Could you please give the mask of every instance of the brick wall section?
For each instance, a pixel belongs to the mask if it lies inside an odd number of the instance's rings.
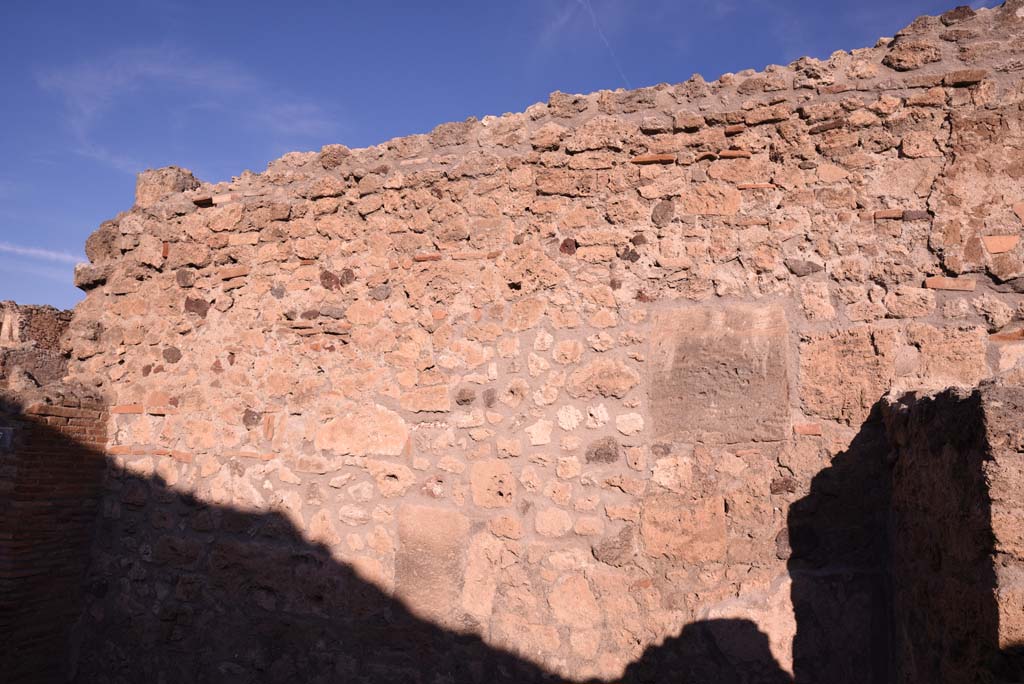
[[[0,424],[14,429],[13,449],[0,454],[0,640],[0,669],[6,682],[67,682],[72,630],[80,615],[82,586],[97,509],[104,461],[102,451],[106,441],[106,411],[100,403],[65,395],[55,397],[52,403],[41,401],[0,413]]]
[[[1024,460],[1021,453],[1024,388],[996,381],[975,390],[952,390],[921,397],[910,396],[885,404],[886,421],[896,452],[892,479],[891,530],[894,632],[898,682],[974,682],[980,673],[991,672],[1001,681],[1022,681],[1024,661],[1019,650],[1024,641],[1024,603],[1022,599],[1024,506],[1020,493],[1024,484]]]

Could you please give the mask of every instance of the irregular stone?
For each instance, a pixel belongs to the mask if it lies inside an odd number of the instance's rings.
[[[573,398],[587,398],[596,396],[622,398],[634,387],[639,383],[640,377],[638,373],[619,359],[601,358],[592,361],[585,366],[573,372],[568,379],[566,390]]]
[[[584,627],[594,627],[600,624],[602,617],[602,612],[597,600],[587,581],[586,577],[581,573],[574,573],[559,579],[552,588],[548,596],[548,600],[553,616],[559,623],[577,628]]]
[[[386,498],[390,498],[404,495],[415,483],[415,476],[409,468],[401,464],[380,460],[366,460],[365,466],[368,472],[374,477],[380,494]]]
[[[621,433],[628,436],[636,435],[642,431],[644,426],[644,421],[642,415],[637,413],[630,413],[617,416],[615,421],[617,430]]]
[[[675,207],[673,200],[661,200],[654,205],[651,215],[651,220],[654,225],[658,227],[663,227],[669,224],[674,217]]]
[[[138,174],[136,182],[135,195],[135,203],[138,208],[150,208],[170,195],[195,189],[199,187],[199,182],[189,170],[173,166],[169,166],[158,169],[149,169]]]
[[[579,427],[583,420],[583,415],[581,411],[575,407],[570,405],[565,405],[559,409],[556,416],[559,427],[563,430],[568,431],[572,431]]]
[[[603,563],[617,567],[621,567],[629,563],[636,554],[636,529],[628,524],[613,536],[607,537],[594,545],[592,551],[594,558]]]
[[[798,277],[804,277],[820,271],[824,268],[821,264],[806,260],[789,258],[784,261],[785,265],[792,273]]]
[[[641,517],[641,539],[646,555],[653,558],[661,557],[686,563],[724,562],[727,548],[725,506],[722,497],[710,497],[693,501],[690,497],[671,494],[660,494],[644,498]]]
[[[349,412],[337,418],[330,419],[317,429],[314,444],[317,449],[327,451],[358,456],[375,455],[398,456],[403,453],[409,436],[408,427],[399,415],[381,406],[373,404],[353,407]]]
[[[473,462],[470,471],[470,479],[473,503],[483,508],[502,508],[511,507],[514,503],[516,488],[516,480],[507,461],[494,459]]]
[[[1011,251],[1016,247],[1020,240],[1020,236],[1014,235],[999,235],[997,236],[982,236],[981,239],[985,247],[989,254],[1000,254]]]
[[[928,316],[935,310],[936,304],[934,293],[930,289],[917,288],[909,286],[900,286],[885,296],[884,302],[890,316],[898,318],[912,318]]]
[[[808,412],[833,420],[841,420],[853,425],[861,425],[871,408],[888,390],[894,380],[897,339],[895,329],[861,326],[846,330],[809,335],[803,339],[800,349],[801,396]],[[835,378],[843,378],[843,383],[837,383]]]
[[[696,186],[683,194],[679,201],[678,206],[681,212],[687,214],[710,215],[723,215],[727,216],[736,214],[741,206],[742,197],[737,189],[727,186],[704,183]]]
[[[550,437],[553,427],[553,422],[546,420],[540,420],[524,429],[530,440],[530,444],[534,446],[539,446],[549,444],[551,440]]]
[[[621,456],[621,450],[618,441],[613,437],[610,436],[594,441],[587,447],[585,457],[587,463],[594,463],[607,464],[617,462]]]
[[[470,524],[466,517],[456,511],[439,507],[404,504],[397,510],[398,544],[395,555],[395,594],[413,613],[442,626],[455,626],[462,602],[463,581],[466,565],[466,554],[469,543]]]
[[[917,69],[929,63],[936,62],[941,59],[941,51],[937,45],[931,41],[916,39],[908,39],[898,38],[893,44],[889,52],[882,60],[883,64],[897,71],[907,71]]]
[[[428,387],[416,388],[403,391],[399,399],[399,404],[404,410],[412,412],[449,412],[451,408],[451,399],[446,385],[438,385]]]
[[[535,515],[535,528],[538,534],[544,537],[559,537],[563,536],[572,530],[573,524],[572,517],[566,511],[556,508],[545,508],[537,511]]]

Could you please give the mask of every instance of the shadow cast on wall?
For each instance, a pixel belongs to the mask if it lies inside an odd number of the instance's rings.
[[[797,683],[884,684],[892,681],[893,666],[891,648],[892,627],[888,521],[890,498],[889,470],[884,460],[889,451],[885,428],[880,418],[880,407],[876,405],[845,451],[838,454],[812,480],[808,494],[791,504],[786,521],[790,552],[788,568],[791,579],[791,596],[797,627],[793,648],[794,677]]]
[[[90,567],[86,575],[36,583],[33,588],[64,604],[65,615],[80,614],[62,668],[25,670],[13,681],[138,682],[384,682],[447,683],[563,681],[528,658],[487,644],[475,635],[447,630],[421,618],[329,554],[325,546],[309,542],[285,517],[277,513],[257,514],[209,504],[170,488],[158,477],[142,477],[117,471],[101,453],[54,434],[37,422],[20,439],[59,443],[81,463],[80,473],[106,472],[105,478],[86,479],[101,507],[93,533]],[[788,519],[793,600],[798,630],[793,649],[796,682],[858,682],[927,681],[897,678],[898,635],[893,626],[889,507],[892,497],[884,427],[875,412],[850,447],[814,478],[809,495],[794,504]],[[770,654],[767,637],[749,620],[725,619],[694,622],[629,665],[619,682],[778,684],[793,681]],[[977,637],[988,648],[996,638],[991,624],[976,623]],[[16,535],[33,540],[47,531],[23,528]],[[85,596],[65,591],[84,581]]]
[[[167,488],[159,478],[122,477],[116,484],[115,517],[102,517],[88,592],[97,602],[85,618],[76,681],[83,682],[383,682],[438,683],[562,681],[530,660],[489,645],[475,635],[449,631],[411,614],[405,605],[360,577],[351,567],[332,558],[326,547],[307,541],[288,519],[277,513],[255,514],[207,504]],[[688,625],[678,636],[650,650],[623,675],[622,682],[707,682],[775,684],[790,681],[769,653],[768,640],[751,621],[713,620]]]

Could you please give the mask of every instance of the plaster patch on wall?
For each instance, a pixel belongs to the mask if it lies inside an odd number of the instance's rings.
[[[781,441],[789,435],[789,381],[785,351],[788,340],[788,327],[783,309],[778,305],[731,304],[723,308],[698,306],[665,310],[655,314],[651,328],[649,380],[650,406],[656,439],[726,444],[753,441]]]

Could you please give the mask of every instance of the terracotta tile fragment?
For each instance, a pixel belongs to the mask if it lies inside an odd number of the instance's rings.
[[[676,155],[669,153],[653,153],[635,156],[629,160],[631,163],[639,165],[654,164],[671,164],[676,162]]]
[[[794,433],[798,435],[811,436],[822,436],[822,428],[820,423],[795,423],[793,426]]]
[[[1013,250],[1020,241],[1020,237],[1016,235],[997,235],[995,236],[982,236],[981,239],[984,244],[987,251],[991,254],[1000,254]]]
[[[1024,339],[1024,328],[1014,330],[999,332],[989,335],[989,340],[996,342],[1018,342]]]
[[[249,274],[249,266],[241,265],[225,268],[220,271],[219,276],[224,281],[230,280],[236,278],[245,276]]]
[[[925,279],[924,287],[932,289],[959,291],[974,291],[976,284],[975,280],[967,278],[954,278],[942,276],[932,276]]]
[[[1024,202],[1020,202],[1013,205],[1012,209],[1020,221],[1024,224]]]

